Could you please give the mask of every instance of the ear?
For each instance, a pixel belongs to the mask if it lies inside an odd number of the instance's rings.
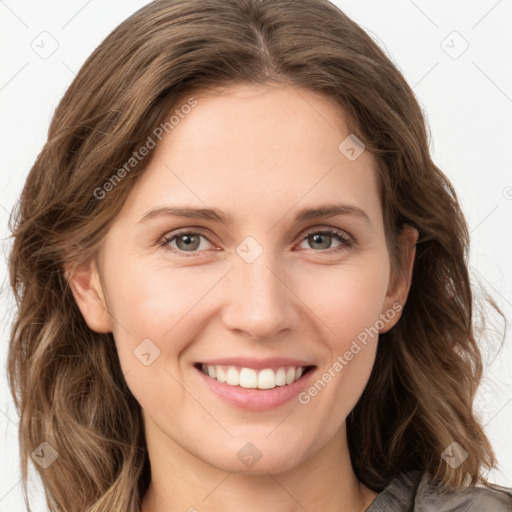
[[[397,276],[393,279],[391,279],[381,313],[381,318],[385,317],[384,327],[378,330],[380,334],[387,332],[397,323],[401,316],[401,312],[406,302],[411,285],[416,245],[419,235],[418,230],[410,225],[404,225],[400,237],[401,257],[404,264],[404,270],[403,275]]]
[[[71,270],[69,266],[65,266],[65,275],[69,283],[76,302],[89,328],[94,331],[100,333],[105,333],[112,332],[111,324],[104,293],[97,266],[95,260],[76,266]]]

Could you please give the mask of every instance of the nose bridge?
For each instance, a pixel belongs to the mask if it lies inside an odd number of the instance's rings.
[[[224,318],[227,327],[247,331],[252,337],[261,338],[272,337],[282,330],[293,327],[297,319],[293,306],[293,295],[287,287],[282,262],[277,260],[274,256],[275,252],[268,248],[264,248],[262,243],[252,237],[247,237],[236,248],[237,257],[233,261],[234,266],[230,277],[229,303],[225,311]]]
[[[238,269],[237,274],[241,287],[241,293],[245,288],[248,302],[256,303],[262,301],[269,303],[275,302],[277,307],[286,300],[283,290],[283,284],[284,276],[280,276],[275,260],[268,255],[262,255],[252,263],[240,262],[237,265]]]

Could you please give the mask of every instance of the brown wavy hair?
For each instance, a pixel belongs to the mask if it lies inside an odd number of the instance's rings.
[[[119,170],[182,98],[197,90],[210,90],[235,84],[285,84],[323,93],[341,107],[349,132],[357,135],[378,160],[378,177],[387,241],[394,276],[404,271],[398,236],[405,223],[420,231],[410,293],[397,326],[381,336],[373,372],[359,401],[347,420],[349,446],[354,470],[361,481],[377,493],[400,471],[419,469],[432,473],[443,486],[461,487],[468,474],[472,484],[483,479],[482,470],[497,465],[493,451],[473,410],[473,399],[482,374],[482,360],[473,325],[473,299],[467,263],[469,238],[467,225],[452,185],[431,159],[426,123],[413,92],[393,63],[365,31],[327,0],[157,0],[140,9],[114,30],[88,58],[55,110],[46,142],[31,169],[10,221],[13,243],[9,259],[10,281],[18,306],[11,333],[8,365],[9,383],[20,418],[19,435],[24,494],[27,505],[27,466],[30,453],[45,440],[59,453],[58,459],[45,470],[37,466],[51,511],[138,511],[151,476],[140,406],[126,386],[111,333],[103,334],[89,330],[71,292],[65,264],[78,265],[94,258],[114,217],[151,159],[150,153],[101,200],[93,193]],[[451,468],[440,455],[455,440],[469,455],[459,468]]]

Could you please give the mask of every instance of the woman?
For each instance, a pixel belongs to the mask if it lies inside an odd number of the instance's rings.
[[[465,258],[468,244],[467,227],[452,186],[430,158],[423,116],[411,90],[399,72],[365,32],[328,1],[158,0],[141,9],[118,27],[87,60],[56,110],[47,142],[28,176],[13,226],[14,243],[10,259],[11,283],[20,305],[10,341],[9,368],[11,387],[20,415],[20,444],[24,476],[29,454],[36,463],[52,510],[75,511],[246,510],[253,511],[511,510],[512,491],[483,483],[482,471],[497,464],[491,447],[471,407],[483,368],[472,324],[472,295]]]

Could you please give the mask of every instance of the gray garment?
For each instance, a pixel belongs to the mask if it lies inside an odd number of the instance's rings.
[[[393,479],[385,489],[377,495],[365,512],[512,512],[512,489],[491,484],[486,484],[482,487],[469,486],[458,490],[452,490],[442,493],[434,488],[430,474],[419,471],[402,473]]]

